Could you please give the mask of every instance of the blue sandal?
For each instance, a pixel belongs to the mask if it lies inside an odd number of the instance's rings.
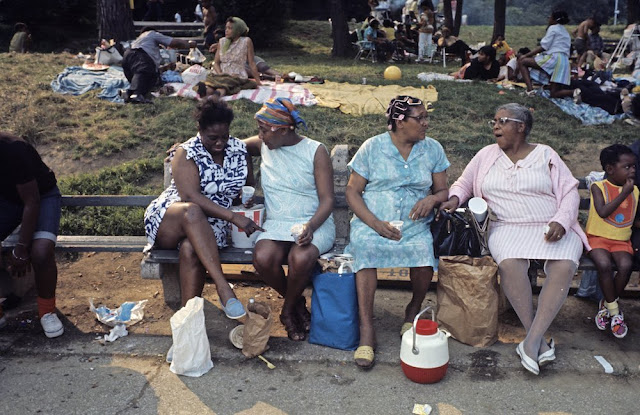
[[[236,298],[230,298],[225,306],[223,306],[223,310],[229,319],[239,319],[245,316],[246,312],[243,306],[240,301]]]

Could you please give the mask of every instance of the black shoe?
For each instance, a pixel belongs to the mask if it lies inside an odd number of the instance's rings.
[[[148,104],[152,103],[152,101],[145,98],[143,95],[142,95],[135,94],[131,95],[128,102],[135,104],[139,104],[140,103],[144,104]]]

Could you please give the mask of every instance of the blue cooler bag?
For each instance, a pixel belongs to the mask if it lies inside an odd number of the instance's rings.
[[[340,268],[338,273],[316,273],[312,278],[313,290],[311,308],[311,324],[309,336],[309,343],[321,345],[343,350],[355,350],[359,343],[359,326],[358,309],[355,276],[354,272],[344,272],[344,263]],[[346,267],[350,268],[347,263]]]

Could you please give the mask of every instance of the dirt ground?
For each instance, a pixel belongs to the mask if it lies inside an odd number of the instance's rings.
[[[57,306],[60,312],[78,332],[99,334],[108,333],[111,328],[98,321],[89,309],[89,300],[93,299],[95,307],[102,305],[114,309],[126,301],[148,300],[145,306],[143,320],[129,327],[129,333],[167,335],[171,334],[169,319],[176,312],[164,303],[162,284],[160,280],[149,280],[140,278],[140,264],[142,253],[85,253],[76,255],[66,254],[57,254],[58,264]],[[247,282],[231,281],[236,294],[244,305],[252,297],[269,305],[274,313],[274,327],[271,334],[276,337],[287,336],[277,317],[282,306],[283,299],[272,289],[258,282]],[[22,306],[7,313],[9,320],[9,330],[38,330],[35,307],[29,305],[30,301],[25,300]],[[202,296],[205,300],[221,310],[214,283],[207,282]],[[27,287],[18,287],[18,293],[23,290]],[[226,318],[220,310],[219,318]],[[27,296],[33,296],[33,290]],[[304,293],[309,297],[311,293]]]

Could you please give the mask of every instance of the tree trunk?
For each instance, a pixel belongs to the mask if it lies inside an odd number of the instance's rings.
[[[463,4],[463,0],[457,0],[455,18],[453,32],[454,36],[459,36],[459,34],[461,26],[462,14]]]
[[[347,20],[344,10],[343,0],[330,0],[330,12],[332,28],[331,33],[333,41],[333,45],[331,53],[332,57],[347,57],[351,55],[352,49],[349,39],[349,34]]]
[[[445,26],[449,28],[452,32],[453,35],[453,18],[451,0],[443,0],[444,12],[445,22]]]
[[[494,23],[492,39],[495,39],[496,35],[500,35],[505,36],[506,20],[506,0],[495,0],[494,9]]]
[[[627,0],[627,24],[640,23],[640,0]]]
[[[135,34],[129,0],[97,0],[97,18],[99,39],[113,39],[117,42],[135,38]]]

